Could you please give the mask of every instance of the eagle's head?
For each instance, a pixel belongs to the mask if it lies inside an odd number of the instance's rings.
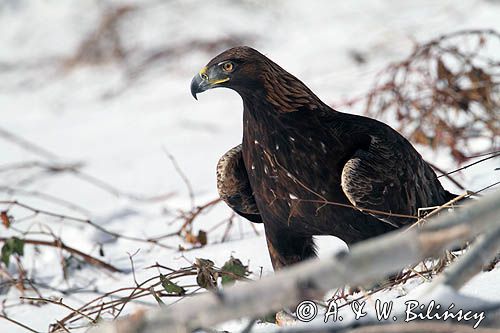
[[[191,82],[191,92],[195,100],[197,94],[213,88],[224,87],[232,89],[241,94],[246,90],[256,91],[262,85],[260,76],[260,72],[266,61],[270,61],[266,57],[254,49],[246,46],[241,46],[228,49],[214,58],[194,76]]]
[[[291,112],[301,110],[312,110],[320,108],[329,108],[302,82],[262,54],[250,47],[242,46],[229,49],[220,54],[213,59],[195,75],[191,83],[191,92],[195,100],[197,94],[212,88],[223,87],[232,89],[239,93],[244,101],[250,101],[249,105],[256,105],[252,102],[266,103],[274,110],[280,113]]]

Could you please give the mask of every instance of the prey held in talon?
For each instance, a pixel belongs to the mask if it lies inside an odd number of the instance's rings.
[[[447,307],[433,301],[426,303],[421,303],[415,300],[409,300],[404,303],[405,307],[403,312],[399,312],[395,310],[393,301],[384,302],[376,298],[375,303],[363,301],[364,302],[355,301],[343,306],[354,315],[354,320],[359,320],[369,314],[369,312],[373,313],[377,321],[385,321],[389,320],[393,321],[402,320],[407,323],[417,320],[421,320],[456,321],[471,324],[474,329],[478,327],[485,318],[484,311],[480,312],[464,309],[457,308],[453,302]],[[316,318],[318,314],[318,307],[315,302],[309,300],[305,300],[298,305],[296,309],[296,316],[299,321],[308,322]],[[342,321],[345,319],[340,313],[341,308],[334,299],[328,303],[323,316],[324,323]],[[373,312],[368,309],[369,306],[373,306]]]

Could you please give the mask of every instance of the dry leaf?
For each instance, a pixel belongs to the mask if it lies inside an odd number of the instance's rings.
[[[11,223],[10,224],[10,219],[6,211],[2,211],[0,214],[0,217],[4,226],[7,228],[9,228]]]

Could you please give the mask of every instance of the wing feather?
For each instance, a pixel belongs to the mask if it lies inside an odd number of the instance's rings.
[[[238,214],[253,222],[262,223],[262,219],[254,198],[253,193],[244,164],[242,156],[242,145],[240,144],[230,150],[221,157],[217,165],[217,189],[222,200],[232,209]]]
[[[375,136],[371,136],[371,142],[368,149],[357,149],[353,155],[344,165],[341,176],[341,186],[349,201],[356,207],[412,216],[417,216],[418,208],[432,206],[447,201],[446,195],[450,194],[441,188],[435,174],[430,167],[417,152],[406,147],[402,142],[397,140],[391,141],[383,140]],[[406,225],[415,219],[384,215],[372,214],[381,220],[396,227]]]

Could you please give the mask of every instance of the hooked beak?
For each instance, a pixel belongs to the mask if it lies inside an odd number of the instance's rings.
[[[218,77],[219,73],[215,73],[214,69],[209,70],[206,66],[200,70],[200,72],[194,76],[191,82],[191,88],[190,86],[192,96],[197,100],[197,94],[218,86],[218,84],[229,81],[229,77],[222,78]]]
[[[197,94],[202,92],[208,89],[207,82],[208,81],[203,80],[203,79],[200,74],[196,74],[193,78],[191,82],[191,88],[190,86],[192,96],[197,100]]]

